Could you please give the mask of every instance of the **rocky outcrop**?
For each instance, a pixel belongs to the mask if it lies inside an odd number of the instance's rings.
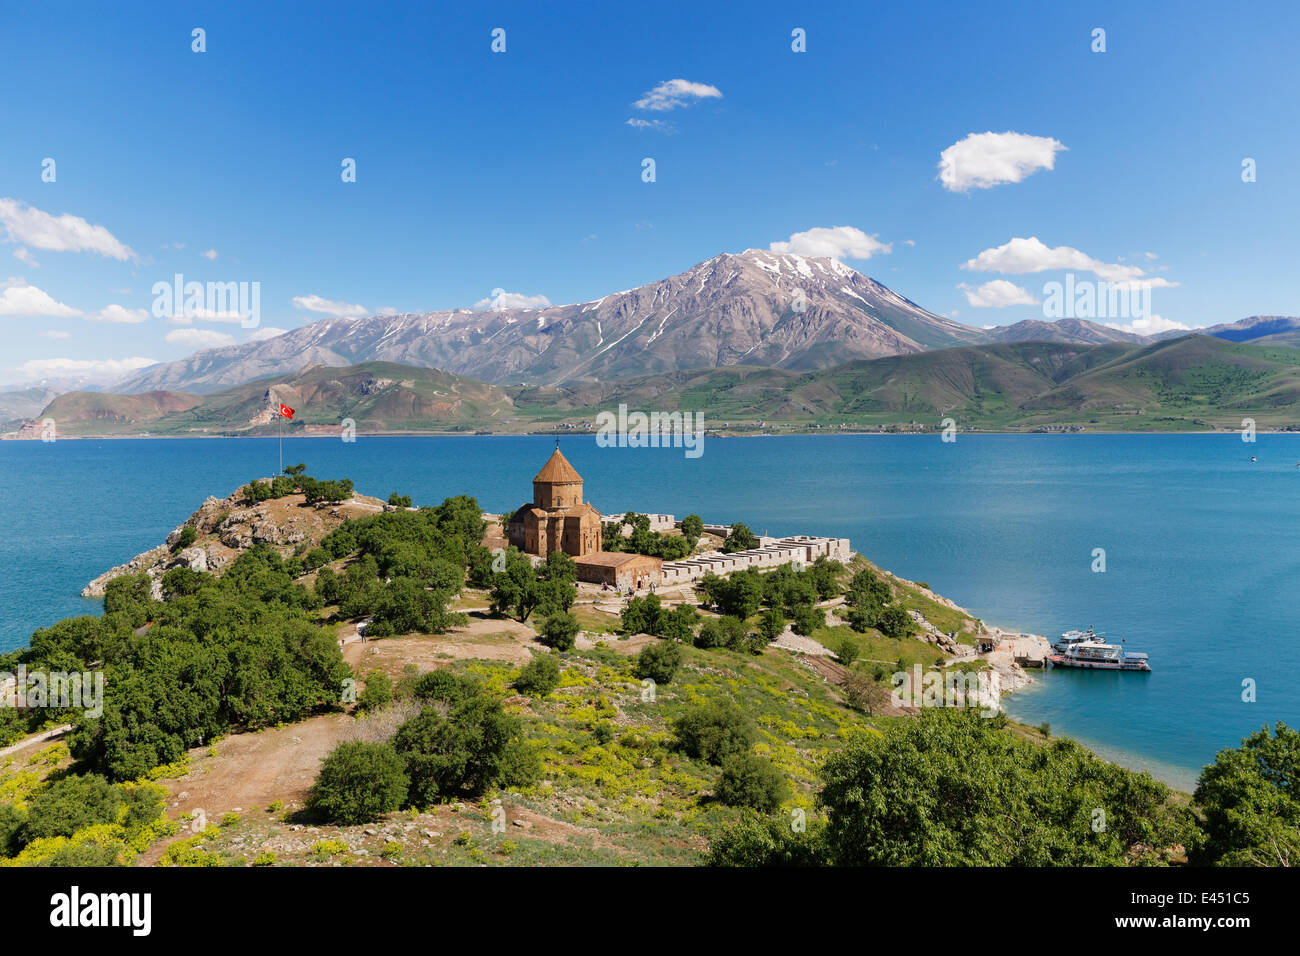
[[[243,502],[240,491],[223,499],[210,496],[187,520],[169,533],[163,543],[96,577],[80,593],[87,598],[102,597],[109,582],[122,575],[145,573],[151,578],[153,596],[160,600],[162,596],[162,577],[174,567],[186,567],[198,572],[219,574],[245,550],[259,544],[271,545],[285,557],[304,546],[313,546],[346,519],[384,510],[383,501],[359,495],[340,504],[308,506],[300,493],[249,505]],[[192,528],[196,536],[188,546],[180,547],[185,528]]]

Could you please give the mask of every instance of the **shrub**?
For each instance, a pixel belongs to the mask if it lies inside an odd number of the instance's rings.
[[[794,610],[791,621],[792,631],[801,636],[810,637],[824,624],[825,618],[823,611],[811,605],[803,605]]]
[[[384,672],[376,670],[369,673],[366,678],[365,685],[358,698],[358,709],[363,712],[381,708],[390,703],[393,698],[393,685],[391,680]]]
[[[670,684],[681,665],[683,656],[680,643],[673,641],[665,640],[655,642],[644,647],[638,655],[635,667],[635,673],[638,678],[652,680],[657,684]]]
[[[401,758],[391,745],[353,741],[340,744],[326,757],[307,802],[309,810],[333,822],[350,825],[372,822],[382,814],[398,809],[406,797],[410,781]]]
[[[260,854],[255,857],[252,863],[254,867],[271,866],[277,862],[277,855],[273,852],[268,851]]]
[[[580,629],[580,625],[577,619],[571,612],[555,612],[543,619],[538,639],[541,643],[556,650],[565,651],[571,650],[575,645],[577,635]]]
[[[399,728],[394,739],[394,747],[404,760],[410,780],[409,798],[414,806],[425,807],[445,798],[478,796],[493,785],[509,776],[512,782],[523,779],[534,768],[529,753],[520,749],[518,738],[521,724],[518,719],[506,714],[499,699],[480,692],[451,706],[446,716],[429,706]]]
[[[861,651],[861,645],[855,638],[846,635],[840,638],[834,647],[835,660],[843,666],[848,667],[856,661]]]
[[[758,633],[769,644],[782,634],[786,625],[786,619],[782,611],[776,608],[772,608],[765,612],[759,620]]]
[[[733,649],[739,649],[744,645],[748,632],[743,620],[730,616],[706,619],[694,640],[695,646],[703,648],[726,647]]]
[[[550,654],[536,655],[522,670],[512,685],[522,693],[531,696],[545,697],[557,687],[560,681],[560,666],[555,656]]]
[[[752,721],[735,703],[728,699],[714,699],[692,707],[674,722],[675,745],[690,756],[720,765],[727,757],[748,751],[756,739],[756,729]]]
[[[722,773],[716,789],[717,798],[728,805],[749,807],[764,812],[775,811],[790,792],[786,779],[771,761],[761,756],[750,753],[738,753],[726,758],[722,764]]]

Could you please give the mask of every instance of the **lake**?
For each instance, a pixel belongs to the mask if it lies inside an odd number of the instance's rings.
[[[1151,675],[1058,671],[1038,673],[1036,686],[1005,699],[1013,717],[1077,738],[1105,755],[1189,789],[1202,765],[1265,723],[1300,724],[1300,672],[1292,610],[1300,575],[1300,435],[1262,435],[1251,445],[1234,435],[961,435],[952,444],[930,436],[830,436],[706,439],[702,457],[686,458],[682,449],[599,448],[592,437],[562,438],[562,450],[584,477],[586,496],[599,510],[698,513],[708,522],[745,521],[756,533],[848,536],[856,550],[904,577],[925,582],[991,624],[1049,635],[1089,626],[1152,656]],[[73,614],[98,613],[99,603],[78,597],[90,578],[157,544],[209,495],[224,497],[245,481],[277,470],[275,438],[0,442],[0,650],[22,645],[33,629]],[[317,478],[351,477],[360,492],[381,497],[398,490],[424,505],[458,493],[474,494],[487,511],[511,509],[531,498],[531,480],[555,444],[546,437],[360,437],[352,444],[328,437],[284,441],[285,463],[303,461]],[[1092,570],[1097,548],[1105,550],[1105,573]],[[1243,681],[1255,682],[1255,701],[1243,701]]]

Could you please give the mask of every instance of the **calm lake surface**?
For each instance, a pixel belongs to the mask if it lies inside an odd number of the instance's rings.
[[[851,436],[707,439],[702,457],[688,460],[681,449],[601,449],[587,436],[562,440],[563,451],[584,477],[587,498],[601,511],[697,512],[708,522],[746,521],[756,533],[848,535],[854,548],[902,577],[925,582],[991,624],[1049,635],[1089,625],[1152,656],[1151,675],[1057,671],[1040,674],[1035,687],[1005,698],[1012,716],[1079,739],[1105,755],[1189,789],[1202,765],[1265,723],[1300,725],[1300,671],[1295,623],[1300,557],[1300,435],[1260,435],[1253,445],[1233,436],[962,436],[948,445],[935,436]],[[158,544],[209,495],[223,497],[251,478],[275,473],[275,439],[0,442],[0,650],[25,644],[32,630],[66,616],[99,612],[99,602],[81,599],[78,592],[92,577]],[[352,444],[330,438],[285,440],[285,463],[303,461],[318,478],[351,477],[361,492],[382,497],[399,490],[425,505],[462,492],[475,495],[486,511],[501,511],[531,499],[531,480],[555,445],[548,437],[361,438]],[[1092,572],[1095,548],[1105,549],[1106,573]],[[1241,700],[1246,679],[1256,682],[1256,702]]]

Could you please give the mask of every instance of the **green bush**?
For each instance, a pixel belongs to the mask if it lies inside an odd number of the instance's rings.
[[[398,809],[406,798],[410,781],[401,758],[392,746],[386,743],[353,741],[340,744],[326,757],[307,801],[308,810],[333,823],[352,825],[373,822],[381,815]]]
[[[657,684],[670,684],[681,666],[683,655],[681,646],[677,641],[663,640],[645,646],[638,655],[635,667],[635,673],[638,678],[652,680]]]
[[[675,745],[690,756],[720,765],[727,757],[749,751],[758,734],[752,720],[730,699],[717,698],[692,707],[673,722]]]
[[[505,713],[501,701],[482,692],[463,699],[450,707],[445,716],[439,710],[447,704],[430,706],[400,727],[394,739],[394,746],[403,759],[410,779],[409,799],[414,806],[425,807],[443,799],[478,796],[496,783],[507,780],[523,786],[537,769],[536,756],[519,742],[520,720]]]
[[[836,643],[834,650],[836,661],[843,666],[848,667],[856,661],[861,651],[860,642],[847,635],[840,638]]]
[[[572,650],[576,642],[576,637],[580,630],[580,623],[572,613],[566,612],[555,612],[544,618],[538,638],[541,643],[556,650],[563,651]]]
[[[522,693],[531,696],[546,697],[560,684],[560,666],[555,654],[538,654],[522,670],[513,683],[514,687]]]
[[[728,805],[749,807],[762,812],[774,811],[789,794],[789,787],[785,778],[771,761],[761,756],[750,753],[737,753],[726,758],[722,763],[722,773],[716,789],[717,798]]]
[[[358,709],[363,712],[378,709],[387,705],[392,701],[394,694],[392,681],[383,671],[372,671],[366,676],[365,685],[358,697]]]

